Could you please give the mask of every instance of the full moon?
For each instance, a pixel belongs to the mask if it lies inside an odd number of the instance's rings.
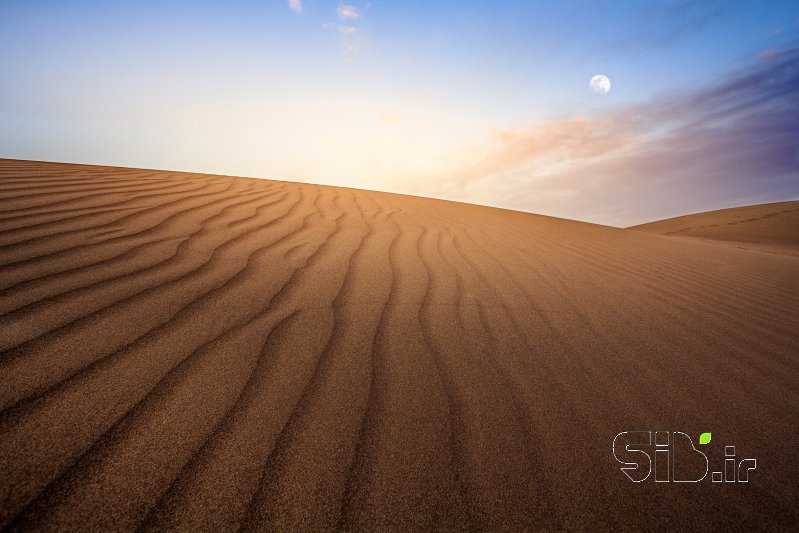
[[[592,77],[590,81],[589,86],[590,90],[595,94],[600,95],[604,95],[608,93],[611,87],[610,79],[604,75],[599,74]]]

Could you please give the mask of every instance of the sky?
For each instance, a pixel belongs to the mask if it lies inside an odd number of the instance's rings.
[[[799,198],[799,1],[615,1],[323,0],[125,1],[1,0],[0,5],[0,157],[216,173],[372,189],[464,201],[617,226],[624,226],[698,211]],[[610,77],[612,88],[604,97],[589,91],[589,79],[598,73]]]

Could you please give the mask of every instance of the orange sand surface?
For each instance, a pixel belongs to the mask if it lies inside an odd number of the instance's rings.
[[[0,160],[0,528],[59,530],[450,530],[795,528],[799,520],[799,275],[797,203],[773,204],[685,217],[626,230],[487,207],[368,191],[265,180],[174,172]],[[749,483],[632,483],[610,451],[616,433],[637,429],[683,431],[697,440],[700,432],[713,432],[706,454],[718,463],[727,444],[758,462]],[[718,239],[765,246],[727,246]]]

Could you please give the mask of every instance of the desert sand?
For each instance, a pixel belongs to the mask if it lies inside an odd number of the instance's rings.
[[[772,250],[778,253],[799,254],[799,201],[789,201],[740,207],[682,216],[634,226],[631,229],[672,236],[702,238],[721,244],[734,245],[743,249],[754,249],[764,251]]]
[[[627,230],[481,206],[360,190],[245,178],[0,159],[0,530],[455,530],[795,528],[799,520],[799,272],[797,203],[724,211]],[[626,430],[713,432],[708,457],[722,458],[725,444],[758,461],[749,483],[632,483],[611,454],[614,435]],[[737,215],[757,220],[718,229]]]

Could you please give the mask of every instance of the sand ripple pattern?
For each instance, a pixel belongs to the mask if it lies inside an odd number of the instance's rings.
[[[795,246],[797,203],[775,204],[775,214],[759,206],[755,217],[736,212],[734,222],[756,221],[758,227],[717,242],[711,229],[692,240],[682,228],[711,227],[706,219],[656,233],[612,228],[492,208],[367,191],[225,176],[0,160],[0,527],[15,530],[212,531],[649,529],[654,523],[673,528],[796,528],[799,510],[799,259]],[[624,478],[610,452],[613,435],[629,429],[673,429],[695,434],[710,430],[717,439],[759,460],[752,484],[735,487],[634,485]],[[778,221],[784,239],[756,246],[771,220]]]

